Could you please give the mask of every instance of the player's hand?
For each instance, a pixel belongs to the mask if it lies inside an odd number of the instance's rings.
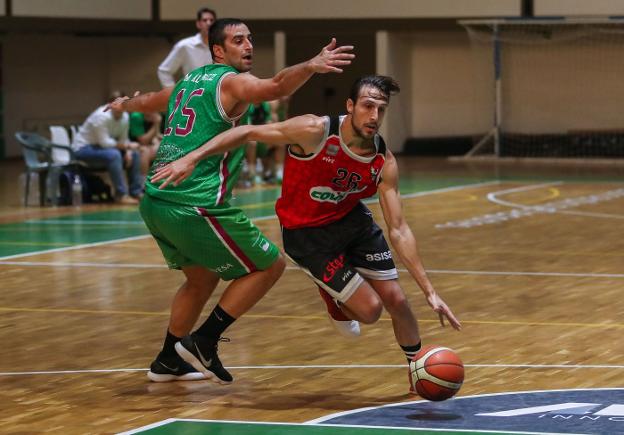
[[[123,107],[123,104],[125,101],[130,99],[130,97],[126,96],[122,96],[124,97],[119,97],[117,98],[113,101],[106,105],[104,111],[114,110],[119,111],[125,111]],[[135,91],[133,97],[139,96],[140,92],[141,91]]]
[[[355,58],[355,54],[350,53],[354,47],[350,45],[341,46],[337,47],[336,39],[332,38],[331,42],[321,50],[319,54],[310,60],[310,64],[314,73],[325,73],[332,72],[339,73],[343,72],[342,67],[350,65],[353,58]]]
[[[436,313],[438,313],[441,325],[445,326],[444,318],[446,318],[453,328],[457,330],[461,330],[461,324],[444,301],[440,298],[436,292],[434,292],[427,297],[427,302]]]
[[[159,187],[160,190],[170,184],[177,186],[183,181],[191,175],[197,163],[187,155],[162,167],[158,168],[154,173],[150,179],[152,183],[164,180],[164,181]]]

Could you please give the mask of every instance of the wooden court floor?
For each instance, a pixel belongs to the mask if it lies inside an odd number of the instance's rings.
[[[221,345],[219,353],[236,378],[230,387],[204,382],[156,384],[148,381],[144,373],[161,346],[172,296],[182,281],[181,273],[166,270],[156,244],[144,233],[114,232],[136,222],[125,220],[89,226],[90,213],[119,212],[138,218],[134,209],[109,207],[21,208],[15,180],[20,165],[5,163],[0,178],[0,245],[4,245],[0,262],[0,392],[0,433],[15,434],[47,433],[119,433],[170,418],[300,423],[337,412],[415,400],[408,392],[405,360],[395,342],[387,313],[377,324],[363,327],[363,337],[349,342],[333,332],[315,288],[303,273],[290,267],[269,294],[225,333],[232,341]],[[441,160],[401,158],[405,213],[419,243],[420,252],[434,286],[464,324],[461,333],[440,326],[412,279],[401,269],[400,281],[420,319],[423,343],[444,345],[456,349],[466,365],[466,381],[458,396],[530,390],[623,387],[624,373],[624,172],[621,167],[470,166]],[[37,237],[20,227],[26,220],[68,218],[64,224],[50,227],[55,234],[94,232],[101,238],[36,246]],[[255,222],[268,236],[281,245],[276,218],[266,217]],[[222,293],[221,285],[207,304],[206,315]],[[26,239],[32,251],[17,250],[9,251]],[[379,206],[369,205],[380,220]]]

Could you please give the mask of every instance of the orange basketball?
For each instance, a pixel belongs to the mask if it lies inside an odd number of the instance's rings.
[[[443,401],[453,396],[459,391],[464,379],[464,367],[462,362],[458,355],[451,349],[444,347],[430,345],[422,348],[413,358],[409,365],[410,375],[410,381],[415,391],[423,398],[432,401]]]

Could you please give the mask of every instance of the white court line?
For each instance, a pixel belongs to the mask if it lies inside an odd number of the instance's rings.
[[[181,422],[212,423],[241,424],[247,425],[270,426],[282,426],[297,427],[301,426],[316,427],[366,429],[382,429],[393,430],[392,433],[421,432],[443,432],[462,433],[466,432],[473,433],[477,432],[481,433],[529,435],[587,435],[587,434],[531,432],[526,432],[491,430],[434,428],[424,427],[409,427],[377,425],[339,424],[329,424],[315,423],[314,420],[302,423],[290,422],[271,422],[267,421],[259,422],[255,421],[221,420],[214,420],[175,418],[171,418],[125,432],[118,433],[115,435],[133,435],[138,434],[150,429],[164,426],[170,423]],[[361,408],[356,411],[360,412],[389,406],[385,406]],[[417,402],[403,402],[392,404],[394,406],[418,403]],[[335,413],[331,416],[337,416]],[[205,431],[201,433],[209,433]]]
[[[179,420],[175,418],[169,418],[164,420],[147,425],[134,429],[127,431],[118,433],[115,435],[131,435],[141,433],[151,429],[153,429],[172,423]]]
[[[512,202],[500,199],[498,196],[517,192],[538,189],[544,187],[565,184],[561,181],[556,182],[540,184],[519,187],[495,192],[491,192],[487,194],[487,199],[491,202],[501,205],[513,208],[517,208],[529,211],[574,215],[590,217],[624,219],[624,215],[617,215],[602,213],[584,212],[580,211],[562,210],[562,201],[551,202],[539,205],[526,205]],[[589,200],[592,195],[582,197],[569,199],[579,201],[588,200],[587,204],[594,203]],[[621,190],[605,192],[608,193],[616,193]],[[594,200],[600,197],[596,195],[593,195]],[[582,202],[577,205],[585,205]]]
[[[557,211],[557,213],[564,214],[581,216],[592,217],[602,218],[615,219],[624,219],[624,215],[617,215],[602,213],[582,212],[578,211],[560,210],[562,211]]]
[[[42,254],[66,251],[117,243],[134,240],[138,240],[152,237],[148,234],[146,235],[117,239],[94,243],[84,244],[68,247],[37,251],[26,253],[0,257],[0,260],[7,260],[15,258],[20,258]],[[402,196],[402,197],[407,199],[427,195],[447,192],[466,188],[486,186],[493,184],[499,184],[499,181],[493,181],[491,182],[487,182],[470,184],[438,189],[406,195]],[[253,218],[250,221],[261,221],[276,218],[275,214]],[[80,223],[84,223],[84,221],[80,221]]]
[[[482,187],[492,185],[498,185],[502,183],[497,180],[494,181],[484,182],[465,185],[436,189],[429,191],[412,193],[410,194],[401,195],[401,199],[409,199],[417,197],[424,196],[435,193],[443,193],[455,191],[473,187]],[[377,199],[371,199],[364,201],[365,203],[376,202],[379,200]]]
[[[589,273],[578,273],[556,272],[533,272],[511,271],[481,271],[459,270],[432,270],[428,269],[426,273],[451,274],[482,275],[495,275],[518,276],[542,276],[565,277],[581,277],[604,278],[624,278],[624,274]],[[404,269],[400,269],[400,272],[408,272]]]
[[[23,223],[34,225],[77,225],[137,225],[144,226],[144,222],[135,220],[130,221],[110,220],[51,220],[28,220]]]
[[[32,266],[70,267],[81,267],[104,268],[122,268],[153,269],[165,269],[168,267],[163,264],[153,264],[113,263],[100,263],[78,262],[74,263],[68,262],[40,262],[22,261],[24,262],[16,261],[0,261],[0,265]]]
[[[116,243],[120,243],[130,241],[145,239],[151,237],[151,235],[142,235],[140,236],[136,236],[124,238],[92,243],[78,245],[67,247],[45,250],[13,255],[2,257],[0,257],[0,261],[10,259],[27,257],[40,254],[54,253],[93,247],[106,245]]]
[[[354,364],[334,365],[330,364],[328,365],[271,365],[249,366],[228,366],[227,369],[232,370],[265,370],[322,369],[388,369],[405,368],[407,364]],[[624,369],[624,365],[596,365],[542,364],[465,364],[464,367],[471,368],[494,368],[527,369]],[[67,374],[80,374],[111,373],[136,372],[147,371],[149,368],[124,368],[120,369],[93,369],[71,370],[37,371],[7,372],[0,372],[0,376],[52,375]]]
[[[497,198],[498,195],[503,195],[511,193],[528,191],[538,189],[545,187],[559,185],[563,184],[562,180],[556,182],[546,183],[524,186],[493,192],[487,193],[487,199],[492,202],[497,204],[514,208],[532,209],[537,206],[532,206],[519,204],[510,202]]]
[[[427,269],[426,272],[433,274],[462,274],[466,275],[519,276],[585,277],[596,278],[624,278],[624,274],[593,273],[555,272],[534,272],[512,271],[485,271],[463,270],[447,270]],[[166,269],[167,265],[159,264],[110,263],[70,262],[39,262],[17,261],[0,261],[0,265],[8,265],[38,267],[39,266],[62,267],[78,267],[109,268]],[[286,270],[301,270],[297,267],[291,266],[287,266]],[[407,273],[407,269],[397,268],[397,272]]]
[[[562,214],[597,218],[618,219],[624,219],[624,215],[567,210],[569,208],[622,198],[624,197],[624,188],[612,190],[597,194],[571,198],[534,205],[526,205],[503,200],[498,196],[516,192],[524,192],[551,186],[565,184],[561,181],[528,185],[486,193],[487,200],[498,205],[511,208],[511,211],[503,211],[476,216],[466,219],[451,221],[435,225],[437,229],[454,228],[468,228],[485,225],[495,224],[539,214],[552,214],[557,213]]]
[[[51,224],[72,225],[123,225],[127,224],[134,225],[144,225],[144,221],[128,220],[51,220],[32,220],[25,221],[25,223],[36,225],[42,224],[43,225]],[[410,199],[416,197],[424,196],[436,193],[442,193],[464,189],[468,187],[479,187],[491,185],[500,184],[499,180],[498,181],[485,182],[437,189],[428,191],[402,195],[401,198],[406,199]],[[268,215],[266,216],[262,216],[251,219],[253,221],[271,219],[276,217],[276,215]],[[377,202],[378,198],[370,198],[363,201],[366,203]]]

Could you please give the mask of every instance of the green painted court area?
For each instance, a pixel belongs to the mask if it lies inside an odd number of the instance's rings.
[[[15,223],[0,225],[0,257],[4,257],[35,252],[66,248],[79,245],[95,243],[144,235],[148,233],[137,211],[114,210],[100,212],[86,213],[78,212],[72,215],[47,219],[36,219]]]
[[[85,213],[78,210],[70,215],[59,217],[43,219],[33,219],[21,222],[0,225],[0,258],[23,254],[67,248],[79,245],[98,243],[140,236],[149,235],[137,209],[120,208],[96,212]],[[274,215],[274,204],[279,192],[278,188],[252,192],[245,192],[231,202],[241,208],[252,218]]]
[[[197,435],[201,434],[220,435],[459,435],[511,435],[511,433],[490,431],[484,432],[464,430],[458,431],[397,428],[381,427],[377,428],[369,427],[322,425],[289,424],[275,423],[229,422],[189,420],[173,420],[164,422],[160,425],[138,429],[125,434],[170,435]],[[520,432],[513,432],[514,435],[522,434]]]
[[[0,259],[8,257],[59,249],[64,249],[86,244],[113,241],[133,237],[149,235],[137,210],[128,207],[86,213],[77,209],[73,213],[71,207],[67,207],[70,215],[56,218],[38,219],[0,225]],[[602,174],[580,168],[552,173],[533,169],[527,173],[525,169],[519,170],[508,168],[480,170],[458,167],[450,171],[439,171],[434,169],[420,168],[415,170],[406,168],[400,173],[400,190],[404,196],[436,191],[494,181],[511,182],[543,182],[559,180],[570,182],[602,182],[622,179],[610,173]],[[267,186],[257,189],[236,189],[230,204],[242,209],[250,218],[264,218],[274,216],[274,207],[281,190],[281,186]]]
[[[78,210],[70,215],[44,219],[34,219],[21,222],[0,225],[0,259],[14,256],[68,248],[80,245],[104,242],[149,235],[137,209],[121,208],[86,213]],[[280,186],[270,188],[235,191],[231,204],[242,209],[251,219],[274,216],[274,206],[280,192]],[[406,176],[401,184],[402,194],[408,194],[431,191],[450,187],[474,184],[484,181],[475,177],[439,178],[415,181]]]

